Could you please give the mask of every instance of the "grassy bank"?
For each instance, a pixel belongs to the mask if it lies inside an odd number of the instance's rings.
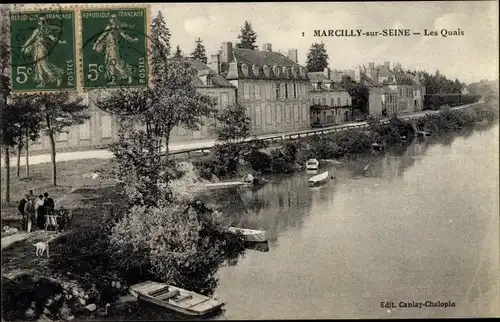
[[[317,136],[307,137],[286,141],[280,146],[271,147],[261,144],[221,144],[215,147],[208,156],[194,162],[200,176],[209,180],[214,178],[223,179],[237,178],[247,171],[258,175],[291,173],[304,169],[305,163],[309,158],[324,159],[335,159],[365,154],[375,154],[382,153],[371,148],[373,143],[381,144],[386,149],[411,143],[417,134],[412,123],[393,117],[388,124],[382,124],[377,120],[369,120],[369,128],[359,129],[354,129]],[[470,108],[458,110],[443,109],[441,113],[425,116],[418,120],[416,126],[419,131],[429,132],[433,135],[455,131],[482,121],[493,122],[498,119],[498,112],[483,104]]]

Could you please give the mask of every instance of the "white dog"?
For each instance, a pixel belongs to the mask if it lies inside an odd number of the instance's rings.
[[[36,256],[43,256],[44,252],[47,251],[47,259],[49,256],[49,246],[48,242],[39,242],[35,244],[32,245],[36,247]]]

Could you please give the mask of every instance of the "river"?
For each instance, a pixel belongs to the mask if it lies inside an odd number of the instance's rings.
[[[384,318],[419,317],[479,317],[499,315],[499,176],[498,125],[489,128],[429,138],[385,154],[360,158],[327,168],[336,178],[319,188],[308,188],[307,183],[308,173],[301,173],[276,179],[258,191],[232,190],[217,192],[215,199],[236,225],[242,227],[268,230],[270,236],[268,252],[248,250],[235,266],[222,266],[219,271],[219,285],[213,296],[226,303],[225,312],[216,319]],[[453,302],[455,307],[399,308],[402,302]],[[139,318],[161,319],[164,314],[149,306],[148,312]],[[394,302],[395,308],[381,307],[381,302]]]

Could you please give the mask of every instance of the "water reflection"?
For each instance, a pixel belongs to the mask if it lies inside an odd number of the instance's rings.
[[[276,180],[257,192],[240,191],[240,204],[248,208],[244,217],[235,210],[235,204],[226,204],[226,212],[243,226],[270,230],[270,236],[279,237],[279,243],[270,243],[270,252],[251,252],[234,267],[224,267],[219,271],[220,285],[215,294],[227,300],[226,317],[233,319],[332,318],[438,317],[451,316],[491,315],[498,300],[498,289],[493,285],[498,267],[498,147],[491,144],[492,138],[498,139],[497,126],[493,129],[465,131],[441,137],[428,137],[386,154],[370,154],[350,160],[342,160],[344,164],[324,167],[337,177],[318,189],[312,189],[307,186],[308,173],[299,173],[290,178]],[[456,309],[387,310],[380,308],[380,301],[419,301],[424,299],[456,301]],[[261,207],[254,207],[257,198]]]

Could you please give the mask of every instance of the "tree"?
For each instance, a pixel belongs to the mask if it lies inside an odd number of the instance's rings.
[[[17,121],[21,129],[22,133],[17,143],[17,167],[16,176],[19,177],[20,173],[20,161],[22,150],[25,149],[27,154],[25,156],[26,160],[25,175],[29,177],[29,143],[37,140],[40,136],[42,121],[38,108],[33,104],[33,100],[31,96],[26,94],[22,94],[20,95],[14,95],[11,99],[11,105],[17,112],[19,116]]]
[[[254,49],[258,47],[255,44],[257,38],[257,34],[253,29],[251,24],[247,21],[245,21],[244,26],[240,29],[240,33],[241,34],[236,37],[241,41],[235,45],[237,48],[241,48],[253,50]]]
[[[8,106],[8,101],[10,93],[10,68],[9,64],[10,60],[10,49],[9,47],[10,27],[8,18],[10,11],[7,6],[1,6],[0,9],[0,88],[0,101],[2,130],[1,137],[2,138],[1,145],[4,150],[5,156],[5,165],[6,169],[5,182],[5,198],[6,202],[10,202],[10,149],[15,146],[17,140],[20,134],[19,129],[15,124],[17,119],[16,110],[12,109]]]
[[[306,61],[308,72],[319,72],[324,70],[328,65],[328,59],[329,59],[324,43],[313,43],[307,55],[307,61]]]
[[[170,41],[171,35],[170,31],[167,27],[163,16],[160,10],[156,17],[152,20],[151,27],[151,40],[152,44],[151,55],[151,65],[154,78],[155,77],[161,77],[162,73],[165,71],[165,67],[163,63],[170,55],[171,48],[170,45]]]
[[[362,113],[366,114],[368,113],[369,91],[368,87],[365,85],[354,81],[348,76],[343,76],[342,78],[341,85],[348,90],[348,92],[352,99],[352,109],[359,109]]]
[[[161,43],[154,43],[152,54],[152,70],[163,70],[162,74],[156,74],[152,86],[144,90],[118,89],[108,98],[100,100],[98,104],[105,111],[125,117],[133,118],[138,126],[144,127],[146,135],[152,139],[165,138],[167,155],[171,130],[176,126],[182,126],[188,129],[197,130],[202,123],[202,119],[212,114],[214,110],[215,100],[209,96],[198,93],[192,77],[197,77],[197,71],[188,62],[175,59],[168,59],[160,53],[165,52]],[[158,34],[157,39],[165,38],[156,29],[158,25],[152,24],[152,34]]]
[[[182,52],[178,44],[176,47],[176,50],[174,54],[174,58],[177,59],[183,58]]]
[[[244,141],[250,134],[251,118],[246,115],[246,107],[237,104],[218,111],[215,117],[216,122],[213,126],[213,130],[217,136],[219,141],[238,143]]]
[[[204,63],[205,65],[207,62],[206,51],[201,39],[199,38],[198,38],[195,43],[196,43],[196,46],[194,50],[191,54],[192,57]]]
[[[45,135],[49,137],[51,149],[52,175],[52,185],[57,186],[56,174],[57,176],[56,159],[55,136],[60,133],[67,133],[69,126],[81,124],[90,117],[87,113],[88,106],[81,104],[82,99],[73,97],[67,92],[58,92],[54,93],[44,93],[31,96],[33,106],[38,106],[38,116],[41,121],[41,129]]]

